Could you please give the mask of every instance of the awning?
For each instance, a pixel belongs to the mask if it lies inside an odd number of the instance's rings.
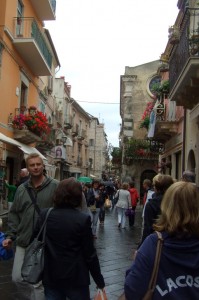
[[[68,135],[66,141],[65,145],[67,146],[71,146],[72,147],[73,146],[73,142],[69,136]]]
[[[28,155],[32,153],[36,153],[40,155],[41,156],[43,160],[47,160],[43,154],[42,154],[35,148],[24,144],[19,142],[16,140],[6,136],[7,135],[5,135],[1,133],[0,134],[0,141],[2,141],[9,144],[13,145],[17,147],[26,155]]]

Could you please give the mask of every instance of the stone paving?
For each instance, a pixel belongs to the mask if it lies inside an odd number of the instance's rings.
[[[132,257],[133,249],[137,248],[136,242],[140,241],[141,227],[141,209],[139,206],[136,212],[135,224],[133,228],[128,228],[128,219],[126,225],[126,229],[118,229],[117,216],[116,208],[112,211],[107,211],[105,221],[104,227],[99,226],[97,234],[98,238],[95,243],[97,250],[98,255],[100,262],[101,270],[105,280],[106,286],[106,291],[108,300],[114,300],[118,299],[118,296],[122,294],[125,275],[125,272],[132,263]],[[96,291],[93,281],[90,287],[91,295],[92,300]]]
[[[131,265],[133,249],[136,249],[136,242],[140,240],[141,226],[141,209],[139,206],[136,212],[135,224],[133,228],[128,228],[128,221],[126,229],[119,229],[117,225],[117,216],[116,209],[106,211],[105,223],[103,227],[99,225],[97,233],[98,238],[95,242],[100,263],[102,273],[104,277],[106,285],[106,291],[108,300],[116,300],[123,290],[123,287],[126,269]],[[17,293],[15,287],[11,281],[12,260],[8,261],[0,261],[0,300],[17,300]],[[91,300],[94,297],[96,290],[95,284],[91,278],[91,284],[90,288],[91,294]]]

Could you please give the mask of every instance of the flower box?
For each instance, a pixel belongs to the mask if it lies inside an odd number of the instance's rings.
[[[18,140],[18,141],[23,143],[28,144],[36,142],[38,142],[42,141],[42,138],[30,131],[31,130],[25,129],[14,129],[13,131],[14,135],[14,139]]]

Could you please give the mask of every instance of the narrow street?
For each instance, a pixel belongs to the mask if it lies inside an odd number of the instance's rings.
[[[117,224],[117,214],[115,209],[112,211],[106,211],[105,223],[103,227],[99,225],[97,233],[98,238],[95,243],[100,261],[101,270],[105,280],[108,300],[116,300],[122,292],[125,274],[126,269],[131,265],[132,259],[132,250],[137,248],[136,243],[140,239],[141,225],[141,209],[139,205],[136,211],[135,226],[131,229],[129,228],[127,223],[126,229],[118,229]],[[0,294],[2,300],[17,300],[17,294],[14,286],[11,281],[12,260],[8,261],[0,261]],[[95,284],[91,279],[91,284],[90,288],[91,294],[91,300],[94,297],[96,290]]]

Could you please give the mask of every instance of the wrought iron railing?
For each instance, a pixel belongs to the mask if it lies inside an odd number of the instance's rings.
[[[199,58],[199,9],[186,9],[180,28],[180,36],[179,43],[174,47],[169,63],[169,72],[170,88],[171,92],[173,88],[187,62],[189,58]]]
[[[56,0],[49,0],[53,11],[55,15],[56,7]]]
[[[189,27],[189,18],[187,14],[184,19],[184,25],[180,35],[180,39],[178,44],[175,47],[172,54],[171,58],[169,62],[169,75],[170,87],[170,91],[171,91],[175,84],[178,78],[188,59],[190,55],[189,54],[189,43],[187,34],[187,30]]]
[[[17,17],[19,18],[14,18],[14,35],[15,39],[34,39],[45,60],[49,67],[50,69],[52,65],[52,56],[50,51],[48,48],[47,44],[43,35],[35,19],[33,18],[25,18]]]

